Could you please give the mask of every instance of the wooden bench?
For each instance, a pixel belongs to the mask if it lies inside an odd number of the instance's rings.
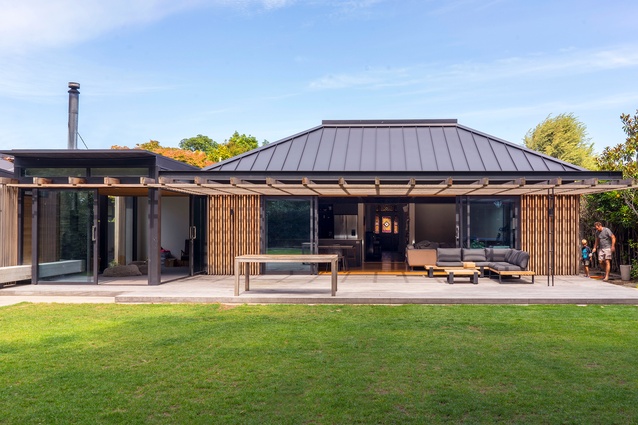
[[[3,284],[27,280],[31,280],[31,265],[19,265],[13,266],[0,267],[0,288]]]
[[[249,277],[250,271],[249,263],[288,263],[292,262],[301,263],[331,263],[331,295],[335,297],[337,289],[337,276],[338,260],[339,256],[335,254],[312,254],[290,255],[280,255],[260,254],[258,255],[243,255],[235,257],[234,267],[235,275],[235,284],[234,295],[239,296],[240,277],[242,265],[246,263],[245,270],[245,291],[249,291]]]
[[[447,282],[453,285],[455,277],[470,277],[470,282],[474,284],[478,284],[479,271],[475,269],[465,268],[467,269],[444,269],[444,271],[447,275]]]
[[[528,270],[522,271],[499,271],[495,269],[491,268],[488,268],[488,269],[490,273],[494,273],[498,274],[499,278],[499,284],[502,283],[502,276],[508,276],[510,277],[515,276],[519,276],[520,279],[524,276],[531,276],[531,282],[533,285],[534,281],[535,273],[536,272]]]

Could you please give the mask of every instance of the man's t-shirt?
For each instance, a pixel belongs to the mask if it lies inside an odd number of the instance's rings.
[[[601,231],[597,232],[597,235],[596,235],[599,240],[599,245],[601,249],[604,249],[611,248],[611,244],[612,240],[611,239],[613,234],[612,233],[608,228],[604,227],[603,227]]]

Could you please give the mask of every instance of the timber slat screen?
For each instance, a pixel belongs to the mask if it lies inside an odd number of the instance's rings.
[[[18,259],[18,191],[19,189],[0,184],[0,267],[17,265]]]
[[[260,254],[260,195],[215,195],[210,197],[209,232],[209,274],[216,275],[234,275],[234,260],[236,256],[251,254]],[[250,264],[250,274],[259,274],[259,264]]]
[[[579,257],[579,246],[580,236],[579,229],[580,195],[555,195],[554,200],[554,218],[555,226],[553,230],[554,244],[554,261],[553,266],[555,275],[577,275],[580,266]],[[548,228],[548,197],[544,195],[530,195],[521,197],[521,248],[530,253],[529,269],[539,274],[545,275],[548,271],[548,252],[550,243]]]

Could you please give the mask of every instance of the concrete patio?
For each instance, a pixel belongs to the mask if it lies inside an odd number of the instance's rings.
[[[493,279],[481,278],[478,284],[464,283],[447,284],[445,277],[428,278],[421,275],[339,275],[338,290],[335,297],[330,296],[330,275],[265,275],[251,277],[250,291],[244,293],[242,281],[240,296],[234,297],[234,276],[197,276],[174,281],[157,286],[149,286],[133,281],[121,281],[97,285],[49,284],[8,286],[0,290],[0,306],[24,302],[97,303],[258,303],[317,304],[623,304],[638,305],[638,290],[634,287],[622,286],[577,276],[558,276],[554,278],[554,286],[548,286],[547,276],[536,276],[535,284],[531,284],[529,279],[519,280],[514,279],[502,284]]]

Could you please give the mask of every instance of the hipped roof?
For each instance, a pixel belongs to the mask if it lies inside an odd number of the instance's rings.
[[[163,168],[157,181],[146,178],[137,186],[200,195],[243,195],[397,197],[481,195],[517,196],[521,195],[566,194],[575,195],[638,187],[634,180],[623,180],[620,172],[590,171],[458,124],[456,120],[358,120],[354,121],[323,121],[321,125],[203,169]],[[74,188],[89,187],[115,189],[123,186],[106,181],[102,184],[74,184]],[[131,151],[114,153],[100,152],[99,157],[135,154]],[[17,185],[21,187],[42,187],[37,183]],[[70,185],[45,185],[49,187],[66,187]],[[90,155],[75,152],[71,155]]]
[[[635,187],[634,181],[623,181],[620,173],[591,171],[458,124],[455,119],[442,120],[324,120],[321,125],[208,167],[196,175],[181,173],[164,173],[159,182],[164,186],[190,193],[217,195],[232,194],[238,195],[329,196],[429,196],[549,194],[583,194]]]
[[[346,121],[323,120],[322,125],[283,139],[255,150],[208,167],[203,170],[226,172],[309,172],[313,173],[332,172],[356,173],[361,172],[460,173],[468,172],[484,174],[506,172],[525,173],[579,171],[587,171],[582,168],[458,124],[456,119],[442,120],[368,120]]]

